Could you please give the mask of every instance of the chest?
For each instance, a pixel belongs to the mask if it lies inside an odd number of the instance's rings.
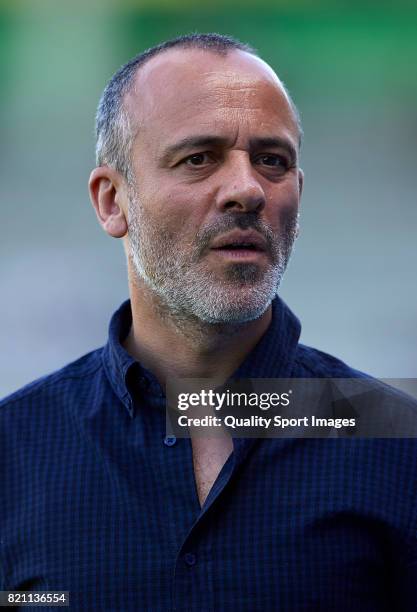
[[[151,426],[138,445],[138,431],[131,438],[121,437],[115,445],[105,447],[101,427],[89,416],[88,436],[60,437],[69,431],[58,422],[51,442],[57,445],[56,453],[45,454],[45,448],[29,430],[25,452],[18,455],[20,430],[14,433],[1,458],[2,472],[7,465],[11,475],[3,481],[5,503],[0,504],[2,589],[69,590],[73,609],[84,611],[99,609],[132,611],[173,609],[172,592],[177,609],[223,610],[226,596],[236,610],[273,612],[278,609],[294,612],[309,608],[342,612],[397,610],[399,605],[388,603],[387,592],[393,582],[393,573],[384,572],[388,562],[395,568],[400,561],[394,553],[409,531],[402,527],[404,506],[411,517],[403,491],[410,491],[405,449],[400,445],[398,456],[390,454],[385,441],[329,440],[260,441],[241,461],[242,451],[236,442],[235,468],[225,490],[219,491],[219,502],[210,509],[210,520],[196,519],[195,484],[202,504],[232,450],[231,441],[192,439],[192,448],[182,440],[169,447],[163,443],[164,420],[157,435]],[[384,471],[380,467],[381,456],[388,454]],[[34,448],[29,459],[27,448]],[[97,584],[105,585],[98,593]]]
[[[209,493],[221,470],[233,450],[233,441],[229,436],[218,438],[196,437],[192,438],[193,463],[194,473],[199,501],[202,507]]]

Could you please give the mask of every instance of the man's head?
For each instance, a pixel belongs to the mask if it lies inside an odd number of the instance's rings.
[[[100,102],[97,121],[97,167],[90,177],[90,191],[100,222],[111,236],[124,237],[131,275],[144,291],[150,291],[173,315],[211,322],[242,322],[262,316],[275,295],[288,260],[298,227],[297,220],[302,174],[298,166],[298,152],[301,129],[298,114],[284,86],[272,70],[247,47],[228,38],[215,35],[194,35],[165,43],[132,60],[112,78]]]

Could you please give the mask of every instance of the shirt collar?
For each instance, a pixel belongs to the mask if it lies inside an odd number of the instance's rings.
[[[239,367],[232,377],[236,379],[243,378],[285,378],[292,376],[293,364],[301,331],[301,325],[299,320],[292,312],[278,295],[272,302],[272,316],[270,325],[262,338]]]
[[[121,401],[127,408],[131,416],[133,416],[133,404],[131,396],[128,390],[127,376],[130,371],[138,368],[139,364],[134,359],[124,348],[122,344],[129,332],[132,321],[132,315],[131,311],[130,300],[126,300],[113,315],[110,322],[108,340],[104,348],[102,355],[103,364],[105,371],[113,390]]]
[[[270,326],[255,348],[248,355],[231,378],[282,378],[291,377],[295,355],[301,330],[301,326],[298,319],[285,304],[282,299],[277,296],[272,303],[272,317]],[[104,369],[111,385],[115,393],[128,410],[130,416],[134,416],[133,399],[131,394],[133,383],[137,384],[148,393],[154,392],[157,396],[162,394],[161,388],[155,377],[138,363],[124,348],[122,344],[129,332],[132,322],[132,317],[130,300],[126,300],[113,315],[110,322],[108,339],[102,354]]]

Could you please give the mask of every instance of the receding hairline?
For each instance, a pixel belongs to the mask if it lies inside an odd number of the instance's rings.
[[[255,51],[231,47],[220,51],[215,48],[205,48],[188,45],[184,46],[178,46],[167,48],[150,57],[144,62],[138,65],[127,88],[123,94],[121,102],[124,110],[128,115],[131,122],[132,136],[132,140],[136,137],[140,128],[140,124],[137,120],[133,122],[131,109],[128,108],[128,97],[135,95],[140,96],[140,83],[141,73],[147,70],[152,70],[151,64],[163,61],[164,56],[171,54],[179,54],[187,52],[194,53],[208,53],[219,56],[225,59],[229,56],[238,55],[243,55],[253,59],[255,64],[264,70],[264,75],[260,75],[274,83],[281,91],[287,102],[292,114],[299,133],[299,144],[301,144],[302,130],[299,113],[285,85],[271,66],[256,53]]]
[[[271,74],[277,76],[272,67],[254,51],[233,47],[225,49],[219,50],[216,48],[207,48],[189,45],[185,46],[178,45],[174,47],[165,48],[153,55],[149,57],[138,65],[133,76],[133,79],[137,77],[141,72],[149,68],[151,64],[163,61],[164,58],[169,55],[183,55],[188,53],[193,54],[209,54],[221,58],[226,59],[230,56],[235,55],[240,55],[247,56],[254,59],[257,63],[261,64],[269,70]]]
[[[258,51],[249,45],[231,37],[215,33],[194,33],[177,37],[161,43],[144,51],[133,57],[116,71],[108,82],[102,94],[97,108],[95,125],[96,143],[96,165],[107,165],[114,168],[127,178],[130,174],[130,159],[132,143],[138,131],[138,127],[134,125],[138,120],[133,119],[131,109],[128,109],[127,96],[135,89],[141,70],[147,66],[151,60],[172,50],[194,50],[210,52],[217,56],[226,57],[234,51],[239,51],[257,60],[275,76],[290,108],[298,131],[300,148],[303,131],[299,112],[288,90],[269,64],[259,56]],[[132,92],[140,96],[140,90]]]

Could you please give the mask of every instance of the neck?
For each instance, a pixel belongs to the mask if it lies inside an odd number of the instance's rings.
[[[126,350],[147,369],[152,372],[164,387],[167,377],[182,378],[210,378],[220,385],[229,378],[259,341],[270,325],[272,309],[271,305],[259,319],[239,324],[213,324],[204,322],[196,318],[172,316],[162,303],[160,299],[141,282],[130,279],[129,283],[132,313],[132,327],[124,343]]]

